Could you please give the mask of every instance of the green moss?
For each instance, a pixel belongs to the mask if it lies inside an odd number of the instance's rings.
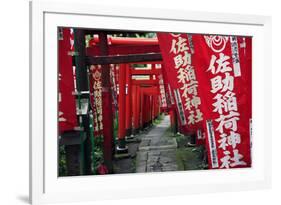
[[[190,147],[178,148],[176,151],[176,159],[178,167],[178,170],[198,170],[205,169],[207,166],[207,164],[204,157],[204,150],[205,150],[203,146],[199,146],[197,147]]]
[[[164,118],[164,114],[162,112],[160,115],[159,114],[155,120],[153,120],[153,125],[157,125],[161,123]]]

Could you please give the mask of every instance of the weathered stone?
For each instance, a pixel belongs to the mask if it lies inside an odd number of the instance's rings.
[[[175,139],[164,135],[165,132],[169,126],[169,120],[167,115],[162,122],[147,133],[147,136],[143,137],[139,147],[139,151],[137,153],[137,162],[136,164],[137,168],[137,172],[151,172],[172,171],[177,171],[176,157],[176,153],[177,143]]]

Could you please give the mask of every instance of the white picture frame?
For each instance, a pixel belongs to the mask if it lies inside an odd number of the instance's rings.
[[[213,13],[203,12],[193,12],[182,10],[145,9],[117,7],[108,7],[92,4],[39,1],[30,3],[30,120],[30,203],[39,204],[54,202],[68,202],[123,198],[201,193],[224,191],[233,191],[266,188],[271,187],[271,120],[271,92],[267,92],[271,87],[271,18],[264,16]],[[156,31],[242,35],[253,35],[253,160],[253,167],[244,169],[195,171],[116,175],[71,177],[61,178],[57,177],[57,89],[57,26],[92,28]]]

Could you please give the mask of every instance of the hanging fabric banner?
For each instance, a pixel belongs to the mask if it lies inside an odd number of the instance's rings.
[[[99,65],[91,65],[90,70],[90,77],[89,81],[90,83],[90,96],[91,106],[93,111],[94,123],[94,135],[97,136],[102,135],[103,125],[102,121],[103,117],[102,112],[102,93],[101,70],[101,66]]]
[[[206,131],[206,145],[208,153],[209,168],[228,168],[251,167],[250,146],[250,135],[251,103],[251,37],[220,36],[206,35],[197,34],[199,35],[192,35],[192,39],[194,48],[194,55],[192,55],[192,62],[196,69],[197,79],[199,83],[198,89],[202,94],[201,99],[202,107],[202,111],[204,115],[204,127]]]
[[[118,105],[117,94],[117,90],[116,73],[117,73],[116,69],[117,65],[115,64],[111,64],[110,67],[110,80],[112,95],[113,106],[112,106],[114,118],[116,117],[115,115],[118,110]]]
[[[165,109],[167,108],[167,104],[166,95],[164,82],[162,73],[161,73],[157,76],[159,83],[159,90],[160,92],[161,106],[164,110]]]
[[[174,104],[174,100],[171,89],[170,88],[166,71],[164,67],[164,65],[162,62],[161,67],[161,71],[163,80],[164,90],[165,88],[165,93],[167,108],[171,108]]]
[[[59,105],[58,103],[59,115],[59,121],[58,119],[59,125],[59,132],[60,134],[66,131],[73,130],[77,125],[76,109],[75,98],[73,94],[74,90],[74,80],[72,62],[72,56],[69,54],[74,51],[73,43],[73,37],[71,31],[71,29],[67,28],[59,28],[59,44],[58,46],[59,58],[58,62],[59,66],[59,71],[58,75],[59,81],[59,90],[58,97]]]
[[[195,134],[197,130],[202,128],[202,124],[203,117],[200,106],[201,106],[201,100],[198,93],[198,83],[197,78],[193,64],[191,60],[191,56],[193,52],[193,45],[189,41],[187,34],[161,33],[157,33],[157,35],[164,64],[163,70],[165,70],[168,83],[168,87],[169,91],[174,98],[177,111],[179,117],[179,121],[183,131],[187,133],[191,132]]]

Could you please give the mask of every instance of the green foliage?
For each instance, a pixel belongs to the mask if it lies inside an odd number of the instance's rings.
[[[178,168],[179,171],[186,170],[197,170],[206,169],[208,166],[206,149],[204,145],[193,147],[187,147],[188,137],[180,133],[174,134],[173,135],[172,129],[170,126],[163,135],[168,136],[176,139],[178,146],[176,150],[176,160]]]
[[[142,68],[147,67],[147,64],[133,64],[133,67]]]
[[[92,168],[94,172],[95,174],[96,172],[96,171],[99,165],[103,163],[104,160],[103,155],[103,137],[101,134],[100,136],[96,136],[94,139],[94,149],[93,147],[94,155],[94,160],[92,157],[93,164],[92,162],[93,166]],[[93,155],[92,156],[93,158]]]
[[[181,147],[185,146],[187,142],[187,137],[184,135],[180,133],[177,133],[172,137],[176,138],[177,144]]]
[[[136,32],[126,32],[122,33],[118,33],[111,35],[114,37],[126,37],[141,38],[154,38],[156,37],[156,33],[142,32],[134,33]]]
[[[159,114],[161,115],[158,115],[156,119],[153,121],[153,125],[157,125],[161,123],[161,122],[164,118],[164,114]]]
[[[94,155],[95,156],[91,155],[92,161],[92,169],[94,172],[95,175],[98,166],[104,162],[103,153],[103,136],[101,135],[99,136],[95,136],[94,141],[94,147],[93,149]],[[63,146],[59,146],[59,176],[67,176],[66,156],[65,148],[64,144]]]
[[[59,176],[67,176],[66,158],[65,147],[66,146],[59,146]]]
[[[190,147],[178,148],[176,151],[176,159],[178,167],[178,170],[199,170],[206,169],[208,166],[206,159],[205,147],[201,145],[201,146],[194,147]]]

